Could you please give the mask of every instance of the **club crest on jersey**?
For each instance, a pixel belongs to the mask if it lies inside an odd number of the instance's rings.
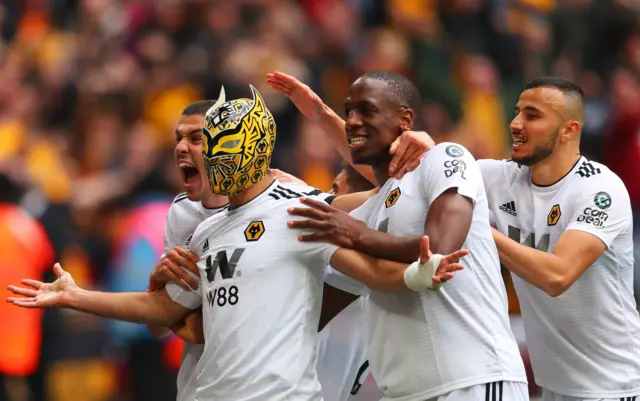
[[[262,221],[252,221],[246,228],[244,231],[245,238],[247,242],[251,242],[259,240],[266,230]]]
[[[561,211],[560,206],[556,203],[551,209],[547,217],[547,225],[550,226],[554,226],[558,223],[559,219],[561,216]]]
[[[394,188],[389,194],[385,201],[385,204],[386,208],[392,207],[392,206],[396,204],[397,201],[401,195],[401,191],[400,188]]]
[[[597,207],[604,210],[604,209],[608,209],[611,205],[612,201],[610,196],[608,193],[604,192],[598,192],[595,196],[594,198],[594,202]]]

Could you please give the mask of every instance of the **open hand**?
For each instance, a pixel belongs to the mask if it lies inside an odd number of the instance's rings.
[[[433,140],[425,131],[404,131],[392,144],[389,153],[394,156],[389,166],[389,175],[397,179],[401,179],[405,174],[414,170],[419,166],[422,156],[430,149],[436,145]]]
[[[318,118],[324,111],[325,104],[315,92],[311,88],[292,76],[279,72],[276,72],[267,74],[267,83],[274,89],[287,96],[303,115],[308,118],[313,120]]]
[[[313,233],[299,236],[299,240],[307,242],[315,241],[328,242],[346,248],[353,248],[363,229],[365,229],[365,224],[346,213],[333,207],[326,203],[307,198],[300,198],[301,203],[310,207],[290,208],[288,210],[289,214],[310,218],[307,220],[295,220],[287,222],[290,229],[313,230]]]
[[[40,281],[28,279],[21,280],[21,283],[29,288],[20,287],[12,285],[8,285],[8,290],[15,294],[24,297],[8,297],[5,302],[11,303],[17,306],[27,308],[48,308],[65,307],[69,306],[69,298],[72,291],[78,288],[70,274],[62,269],[59,263],[56,263],[53,269],[58,279],[52,283],[44,283]]]
[[[162,289],[167,283],[171,281],[176,283],[186,290],[196,290],[199,285],[198,280],[188,273],[192,272],[195,277],[199,277],[199,271],[197,265],[199,259],[195,253],[189,250],[186,250],[180,247],[175,247],[162,258],[154,268],[151,274],[149,284],[149,290],[154,291]]]
[[[469,250],[459,250],[443,256],[434,274],[430,277],[424,277],[425,279],[429,279],[436,285],[440,285],[454,277],[454,272],[462,270],[465,267],[458,261],[463,257],[469,254]],[[423,269],[423,265],[426,264],[433,255],[429,248],[429,236],[423,236],[421,240],[420,268]]]

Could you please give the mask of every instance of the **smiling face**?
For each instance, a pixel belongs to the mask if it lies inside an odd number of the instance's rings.
[[[389,149],[394,140],[401,135],[403,129],[402,124],[411,125],[413,115],[411,111],[401,107],[390,92],[386,82],[376,79],[363,77],[355,81],[349,89],[348,96],[345,102],[345,108],[346,120],[345,127],[351,153],[354,163],[361,164],[375,165],[389,158]],[[403,127],[407,130],[412,127]]]
[[[182,115],[176,129],[176,139],[177,143],[174,152],[176,163],[180,170],[186,192],[189,199],[193,201],[200,201],[203,195],[203,191],[208,188],[204,186],[206,179],[206,174],[202,154],[202,131],[204,123],[204,115],[194,114],[192,115]]]
[[[565,132],[568,125],[577,123],[572,120],[567,120],[564,115],[566,110],[566,102],[565,95],[558,89],[551,87],[539,87],[522,91],[515,109],[515,116],[510,125],[513,142],[511,159],[523,165],[530,166],[540,162],[551,156],[561,140],[561,134]]]

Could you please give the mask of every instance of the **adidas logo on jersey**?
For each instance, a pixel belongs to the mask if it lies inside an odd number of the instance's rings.
[[[514,200],[510,202],[508,202],[500,206],[499,209],[513,216],[517,216],[516,208]]]

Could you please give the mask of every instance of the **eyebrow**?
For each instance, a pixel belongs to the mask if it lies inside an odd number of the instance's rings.
[[[192,134],[196,132],[202,132],[203,128],[201,127],[199,128],[195,128],[191,129],[184,134],[184,136],[187,136]],[[175,132],[176,136],[180,136],[181,135],[179,130],[176,128]]]
[[[538,108],[533,106],[524,106],[522,110],[530,111],[541,112],[543,111]],[[519,109],[520,108],[516,106],[514,109],[515,112],[517,113]]]

